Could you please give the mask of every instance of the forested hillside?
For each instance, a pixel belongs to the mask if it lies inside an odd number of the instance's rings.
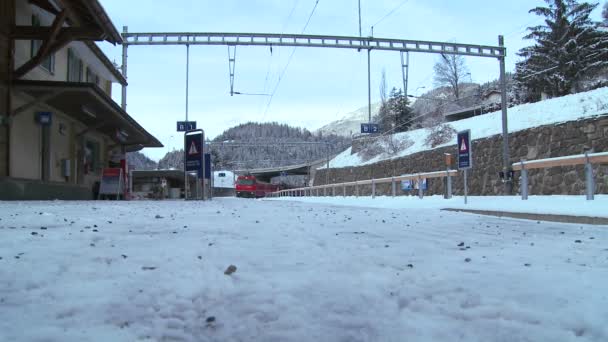
[[[150,159],[140,152],[132,152],[127,154],[127,161],[130,168],[134,170],[153,170],[157,168],[157,163]]]
[[[341,152],[351,143],[349,138],[333,135],[325,135],[321,133],[312,133],[308,130],[277,123],[262,123],[249,122],[228,129],[211,141],[206,142],[209,144],[215,169],[242,169],[270,167],[303,163],[324,158],[329,155]],[[160,169],[174,168],[183,169],[183,149],[168,152],[157,164]]]

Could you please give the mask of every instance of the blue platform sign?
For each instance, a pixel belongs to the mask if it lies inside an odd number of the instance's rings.
[[[205,172],[205,179],[211,179],[211,155],[210,153],[206,153],[204,154]]]
[[[178,121],[177,124],[177,131],[180,132],[184,132],[194,130],[196,130],[196,121]]]
[[[185,152],[186,156],[185,163],[185,167],[186,171],[196,171],[201,176],[203,169],[203,142],[204,137],[202,131],[195,134],[187,134],[185,138]]]
[[[37,112],[36,115],[36,122],[42,126],[50,126],[52,122],[52,112]]]
[[[362,123],[361,126],[361,133],[367,134],[378,133],[379,131],[379,126],[378,124],[370,123]]]
[[[457,137],[458,161],[458,169],[469,169],[473,167],[472,160],[472,150],[470,130],[466,130],[464,131],[458,132]]]

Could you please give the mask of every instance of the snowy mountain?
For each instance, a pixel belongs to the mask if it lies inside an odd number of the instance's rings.
[[[346,114],[343,118],[325,125],[316,131],[324,134],[322,135],[333,134],[349,137],[353,134],[356,134],[360,132],[360,124],[368,121],[368,106],[364,106],[353,112]],[[380,107],[380,103],[372,103],[372,119],[377,114]]]

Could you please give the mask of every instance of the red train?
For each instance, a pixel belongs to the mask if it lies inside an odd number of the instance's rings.
[[[255,176],[251,175],[244,175],[238,177],[236,183],[236,196],[241,197],[258,198],[265,197],[268,193],[275,192],[279,190],[279,186],[277,185],[264,182],[257,180]]]

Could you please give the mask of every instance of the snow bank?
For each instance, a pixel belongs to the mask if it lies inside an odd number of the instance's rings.
[[[444,209],[448,208],[493,211],[499,211],[519,213],[542,214],[597,217],[608,218],[608,195],[596,195],[594,201],[587,201],[584,196],[553,195],[555,196],[530,196],[526,202],[518,196],[469,196],[465,206],[463,196],[455,196],[451,199],[447,200],[440,196],[428,196],[420,199],[416,196],[398,196],[394,198],[382,196],[372,198],[368,196],[352,197],[287,197],[268,199],[266,200],[283,200],[360,207],[415,210],[420,209]]]
[[[566,96],[530,104],[521,105],[508,109],[508,118],[509,132],[515,132],[535,127],[578,120],[595,116],[608,115],[608,87]],[[346,150],[330,161],[330,168],[340,168],[372,164],[384,160],[402,157],[415,153],[432,149],[424,143],[429,133],[429,129],[419,129],[411,131],[395,134],[396,139],[404,139],[409,138],[414,144],[393,156],[382,154],[364,162],[358,154],[351,155],[351,149]],[[499,111],[449,123],[457,131],[470,129],[473,139],[485,138],[502,133],[502,112]],[[438,148],[448,146],[454,143],[453,142],[435,147]]]

